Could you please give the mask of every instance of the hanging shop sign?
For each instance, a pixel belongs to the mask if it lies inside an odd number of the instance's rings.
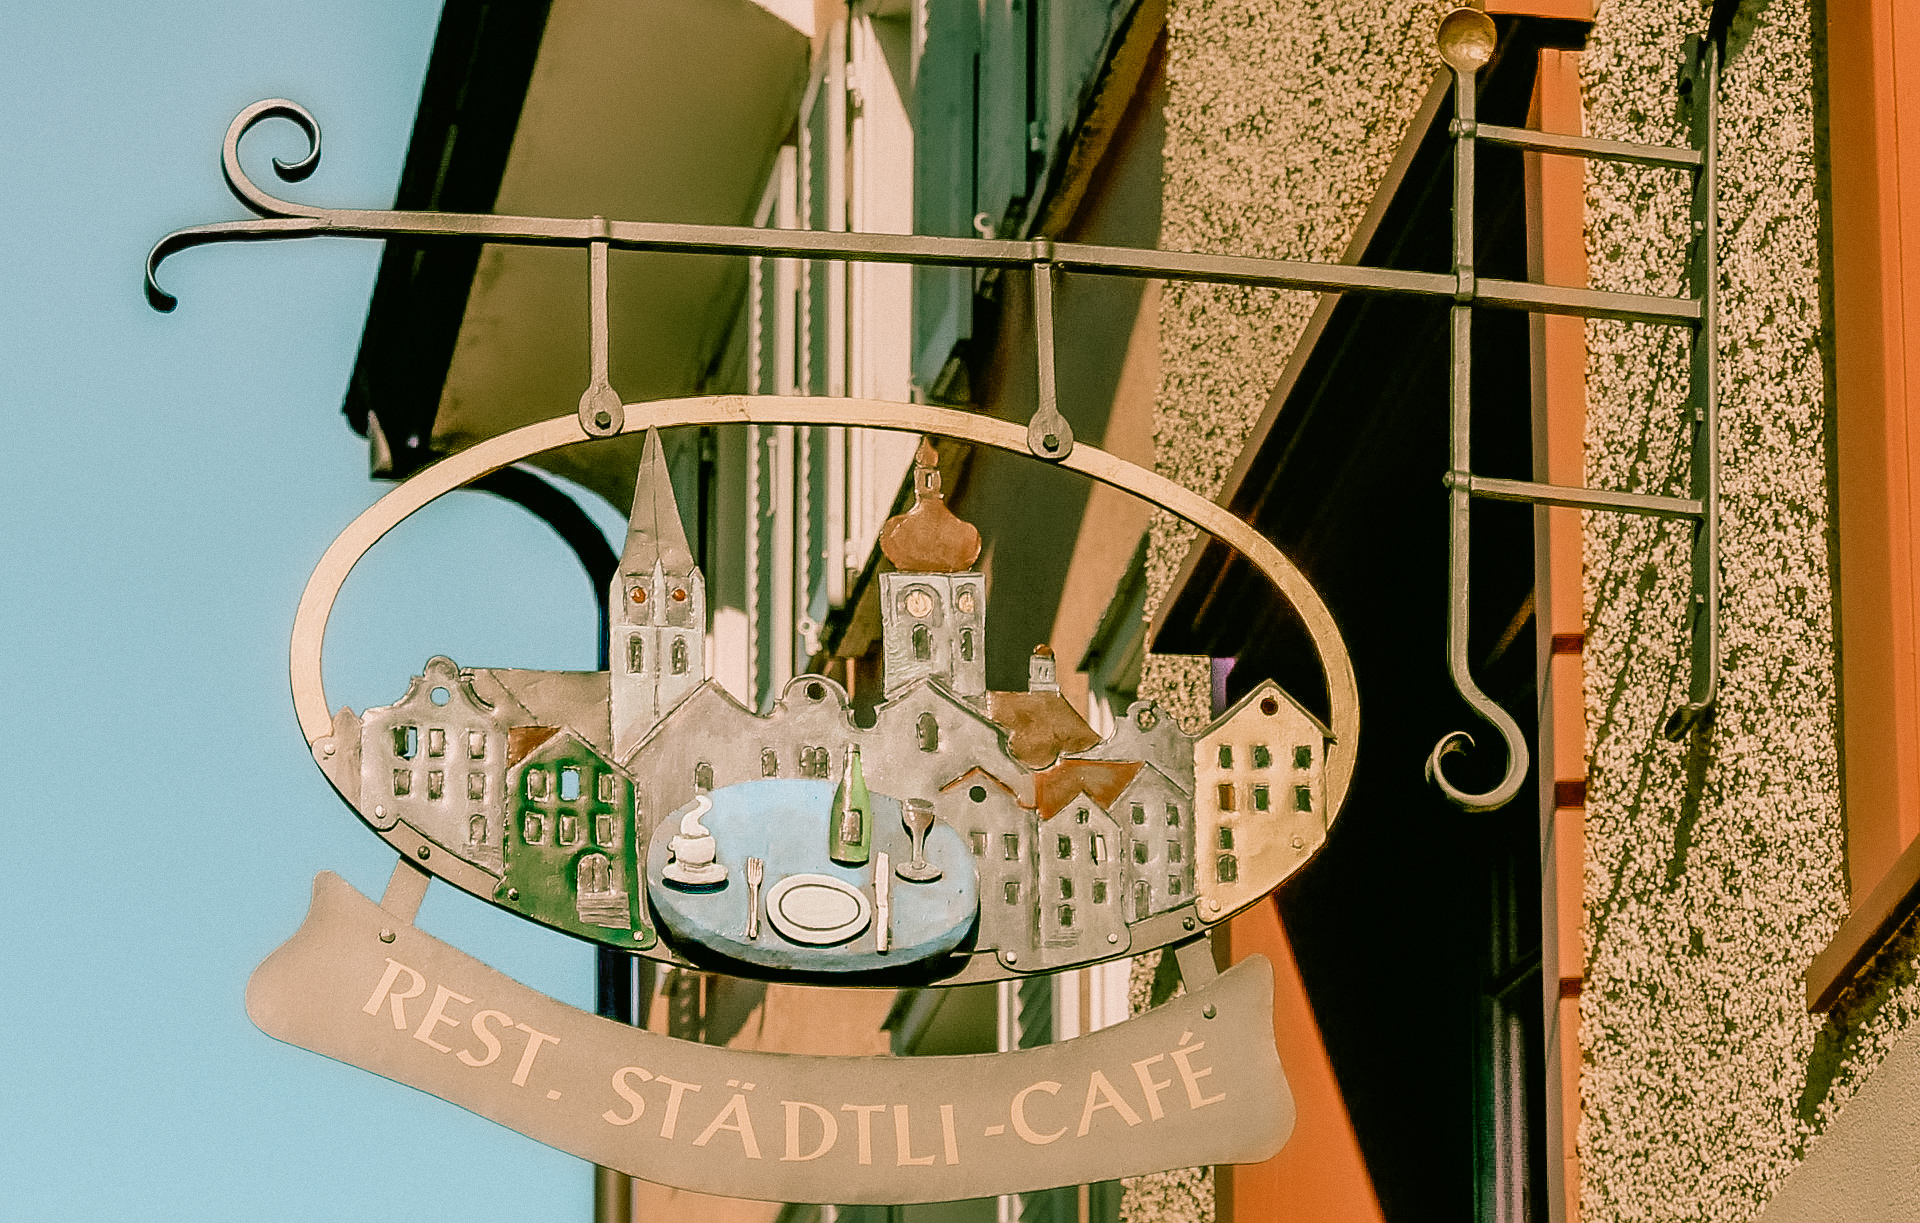
[[[1474,687],[1465,662],[1467,498],[1477,496],[1693,519],[1696,532],[1695,685],[1678,732],[1703,723],[1713,700],[1715,585],[1711,274],[1697,275],[1692,299],[1604,293],[1471,275],[1473,141],[1690,168],[1711,204],[1711,54],[1705,53],[1693,151],[1632,146],[1474,125],[1473,80],[1495,45],[1488,17],[1460,9],[1441,22],[1441,52],[1455,75],[1459,198],[1453,275],[1060,243],[312,208],[274,198],[245,177],[237,150],[248,129],[272,117],[293,120],[311,139],[309,155],[275,170],[292,182],[318,165],[318,125],[294,102],[258,102],[233,121],[222,155],[229,186],[262,219],[183,229],[148,256],[149,301],[174,308],[153,277],[167,255],[208,242],[303,236],[428,237],[588,248],[591,371],[577,411],[484,441],[414,474],[352,522],[320,559],[296,613],[291,652],[293,703],[316,762],[343,801],[402,858],[380,903],[322,873],[306,924],[254,974],[247,1009],[267,1033],[426,1091],[594,1162],[672,1187],[772,1200],[896,1204],[1005,1194],[1191,1166],[1264,1160],[1285,1143],[1295,1114],[1272,1041],[1272,966],[1257,956],[1216,977],[1208,931],[1272,893],[1322,846],[1352,781],[1359,726],[1356,676],[1329,611],[1290,560],[1245,523],[1187,488],[1074,439],[1054,388],[1052,282],[1061,272],[1429,297],[1452,305],[1455,349],[1452,668],[1461,693],[1507,741],[1508,778],[1487,795],[1460,792],[1439,771],[1464,736],[1443,739],[1428,767],[1443,794],[1470,810],[1501,805],[1516,793],[1528,754],[1515,722]],[[733,424],[862,426],[1019,452],[1123,490],[1228,543],[1272,581],[1305,626],[1325,678],[1325,722],[1269,681],[1196,732],[1143,701],[1101,735],[1061,695],[1047,643],[1033,641],[1025,690],[993,692],[986,685],[987,604],[978,533],[946,507],[932,441],[916,457],[913,504],[881,531],[882,696],[869,726],[854,721],[848,692],[826,675],[796,677],[764,713],[746,708],[705,672],[706,580],[686,541],[657,430]],[[608,381],[607,262],[612,248],[989,267],[1029,272],[1034,290],[1038,407],[1026,425],[930,406],[834,397],[719,396],[629,405]],[[436,656],[383,707],[333,710],[321,683],[324,628],[347,573],[385,533],[440,496],[539,453],[628,434],[645,434],[625,548],[608,593],[608,670],[548,673]],[[412,919],[430,877],[563,934],[667,964],[803,984],[942,987],[1021,978],[1164,949],[1176,954],[1188,992],[1117,1027],[1039,1049],[963,1058],[817,1058],[745,1052],[675,1040],[580,1012],[530,990],[415,928]],[[1518,309],[1696,327],[1695,497],[1680,499],[1484,479],[1467,468],[1471,309]],[[1708,206],[1696,264],[1712,268],[1714,232]]]

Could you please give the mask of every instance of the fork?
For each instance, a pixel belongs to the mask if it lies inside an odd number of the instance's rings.
[[[745,862],[745,875],[748,888],[748,900],[749,910],[744,938],[750,942],[757,940],[760,926],[760,890],[764,875],[764,860],[758,857],[748,857]]]

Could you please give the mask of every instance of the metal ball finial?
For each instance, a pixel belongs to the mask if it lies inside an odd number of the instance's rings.
[[[1442,59],[1453,69],[1464,74],[1475,73],[1489,62],[1496,46],[1497,32],[1493,20],[1484,12],[1474,8],[1460,7],[1452,10],[1442,18],[1436,31],[1436,42]]]

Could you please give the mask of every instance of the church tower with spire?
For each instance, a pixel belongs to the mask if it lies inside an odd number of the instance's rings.
[[[609,637],[611,732],[615,760],[623,763],[658,722],[701,683],[704,677],[705,580],[691,553],[657,431],[649,429],[637,480],[625,549],[611,587]]]

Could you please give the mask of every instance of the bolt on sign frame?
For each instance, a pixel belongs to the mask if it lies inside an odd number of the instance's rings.
[[[246,132],[270,118],[290,119],[309,138],[305,157],[273,165],[283,181],[306,179],[320,161],[320,127],[304,107],[278,98],[250,105],[229,125],[221,159],[230,190],[260,218],[169,233],[147,256],[146,293],[156,310],[177,305],[155,280],[163,259],[201,244],[315,236],[426,237],[588,249],[589,378],[576,412],[490,438],[422,470],[361,514],[323,555],[299,604],[291,641],[292,688],[299,725],[325,769],[339,728],[321,684],[321,649],[330,609],[353,564],[387,532],[435,498],[554,447],[678,425],[734,423],[868,426],[959,438],[1053,463],[1135,495],[1221,539],[1260,568],[1301,616],[1320,658],[1331,709],[1317,808],[1322,830],[1338,813],[1353,777],[1359,730],[1357,679],[1332,615],[1302,574],[1272,543],[1221,507],[1157,474],[1076,441],[1056,401],[1052,284],[1057,274],[1112,275],[1313,291],[1397,294],[1449,302],[1451,347],[1450,577],[1449,668],[1457,690],[1506,742],[1507,776],[1487,793],[1464,792],[1443,775],[1444,759],[1473,741],[1462,731],[1443,737],[1426,762],[1431,781],[1460,808],[1486,812],[1512,801],[1530,765],[1518,723],[1476,686],[1467,662],[1470,503],[1474,497],[1693,521],[1692,676],[1689,697],[1664,728],[1676,740],[1709,722],[1717,688],[1716,232],[1713,109],[1720,51],[1710,40],[1691,47],[1683,87],[1691,99],[1692,147],[1651,147],[1476,123],[1476,75],[1494,56],[1496,29],[1485,13],[1463,7],[1442,18],[1437,43],[1454,79],[1455,188],[1451,274],[1079,244],[577,219],[308,208],[267,194],[245,176],[238,151]],[[1314,851],[1294,838],[1295,860],[1273,883],[1239,890],[1228,903],[1188,901],[1134,921],[1085,962],[1171,947],[1191,990],[1186,998],[1095,1037],[1013,1054],[922,1060],[938,1091],[891,1109],[900,1167],[850,1183],[837,1163],[817,1162],[836,1142],[838,1115],[807,1098],[784,1101],[788,1154],[763,1172],[747,1096],[757,1078],[816,1095],[885,1099],[894,1072],[858,1059],[804,1059],[716,1050],[694,1055],[681,1042],[593,1019],[518,986],[411,925],[429,874],[490,900],[499,880],[400,821],[373,825],[403,856],[379,906],[323,873],[306,926],[254,974],[248,1010],[272,1034],[415,1085],[610,1168],[699,1191],[783,1200],[938,1201],[1109,1179],[1164,1167],[1266,1159],[1292,1130],[1292,1103],[1272,1047],[1270,969],[1250,961],[1216,978],[1207,941],[1212,926],[1257,901]],[[1026,269],[1035,288],[1038,407],[1025,426],[954,409],[849,398],[727,395],[627,405],[609,381],[608,260],[613,249]],[[1687,424],[1694,440],[1689,498],[1483,478],[1470,469],[1471,323],[1476,306],[1687,327],[1693,337]],[[1688,297],[1670,298],[1476,277],[1473,266],[1475,153],[1478,142],[1690,171],[1694,185]],[[672,1141],[684,1095],[701,1087],[630,1064],[644,1057],[654,1067],[717,1059],[700,1074],[738,1090],[700,1135],[663,1164],[663,1152],[614,1141],[647,1110],[639,1083],[671,1084],[658,1137]],[[471,1026],[489,1052],[461,1051],[466,1068],[493,1066],[505,1030],[529,1033],[511,1079],[482,1083],[442,1057],[459,1022],[445,1007],[485,999]],[[1069,1129],[1041,1132],[1024,1109],[1084,1083],[1078,1140],[1110,1109],[1126,1129],[1052,1148]],[[1048,964],[982,949],[916,983],[948,986],[1048,972]],[[423,995],[430,978],[438,985],[411,1040],[374,1040],[355,1012],[407,1030],[406,1000]],[[1143,1122],[1100,1069],[1101,1059],[1137,1075],[1152,1125]],[[962,1160],[1007,1125],[968,1130],[978,1115],[1008,1117],[1020,1143]],[[641,927],[624,950],[673,965],[689,963]],[[937,1100],[940,1161],[915,1154],[913,1107],[931,1128]],[[1234,1074],[1203,1086],[1197,1030]],[[860,1165],[870,1165],[870,1116],[888,1106],[846,1103],[858,1120]],[[565,1045],[547,1064],[545,1101],[525,1089],[543,1047]],[[579,1101],[606,1097],[605,1066],[623,1106],[582,1112]],[[745,1164],[708,1146],[722,1132],[736,1135]],[[1184,1105],[1160,1103],[1177,1080],[1153,1078],[1158,1063],[1184,1085]],[[817,981],[820,974],[775,966],[770,975]],[[794,683],[824,692],[827,680],[804,676]],[[363,1006],[367,971],[380,983]]]

